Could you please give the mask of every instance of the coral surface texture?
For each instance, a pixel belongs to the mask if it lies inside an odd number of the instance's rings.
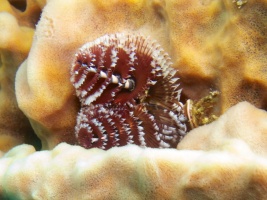
[[[265,0],[0,0],[0,199],[50,200],[81,199],[141,199],[179,199],[184,200],[267,199],[267,4]]]
[[[212,90],[220,91],[220,99],[213,110],[219,114],[223,113],[230,107],[238,102],[246,100],[261,108],[266,108],[267,77],[265,72],[267,60],[266,53],[267,49],[266,44],[266,2],[258,0],[249,1],[239,9],[231,0],[219,1],[202,0],[184,1],[170,0],[166,1],[134,0],[124,1],[114,0],[110,1],[86,0],[77,1],[51,0],[45,6],[37,26],[31,50],[27,59],[19,68],[16,78],[16,94],[19,107],[28,117],[37,135],[41,138],[43,149],[51,149],[57,144],[64,141],[72,144],[76,143],[72,133],[76,122],[76,116],[79,109],[79,103],[74,88],[70,82],[70,69],[75,58],[75,54],[82,45],[104,35],[118,32],[137,33],[157,41],[172,59],[173,67],[179,70],[179,75],[184,98],[197,100],[206,95]]]
[[[187,138],[178,145],[178,149],[159,149],[143,148],[132,145],[124,147],[115,147],[107,151],[95,148],[88,150],[78,146],[74,146],[63,143],[56,146],[53,150],[36,152],[32,146],[26,145],[17,146],[1,157],[0,162],[0,194],[1,198],[28,199],[106,199],[156,199],[160,200],[165,199],[206,200],[244,199],[248,200],[261,199],[267,199],[267,174],[266,145],[267,113],[254,107],[244,101],[230,109],[216,121],[208,125],[200,127],[189,133],[190,137],[195,136],[201,138],[191,144],[186,142]],[[259,121],[255,127],[253,122],[248,121],[251,115],[255,116],[255,121]],[[251,137],[252,133],[256,139],[258,147],[253,143]],[[218,141],[215,137],[220,137],[222,141]],[[195,147],[195,143],[203,144]],[[227,131],[234,128],[232,132]],[[232,124],[239,121],[236,125]],[[194,148],[198,150],[189,150]]]

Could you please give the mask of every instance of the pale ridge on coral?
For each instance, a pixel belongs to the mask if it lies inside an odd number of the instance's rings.
[[[78,146],[72,146],[65,143],[60,144],[51,151],[47,151],[35,152],[31,146],[27,145],[22,145],[13,149],[2,157],[0,161],[0,196],[7,198],[12,196],[16,199],[51,199],[55,200],[72,199],[144,199],[213,199],[221,200],[228,199],[241,199],[241,197],[247,197],[244,199],[263,199],[267,197],[265,191],[267,184],[267,161],[262,157],[254,155],[249,157],[246,152],[249,148],[246,144],[241,142],[240,144],[236,143],[231,147],[237,151],[213,151],[213,152],[167,149],[162,150],[146,148],[145,149],[132,145],[118,148],[116,147],[108,151],[97,149],[86,150]],[[246,151],[238,150],[239,147],[247,149]]]
[[[141,199],[189,199],[206,199],[222,200],[229,199],[243,199],[250,200],[267,198],[267,161],[264,155],[267,151],[262,148],[266,136],[263,131],[267,128],[267,124],[260,122],[260,127],[255,127],[253,123],[249,123],[245,120],[252,115],[267,119],[267,113],[254,107],[245,101],[233,107],[216,121],[210,124],[195,129],[188,134],[178,146],[180,150],[172,149],[161,149],[143,148],[133,145],[122,147],[114,147],[107,151],[95,148],[87,150],[79,146],[74,146],[64,143],[57,145],[53,150],[36,152],[31,145],[19,145],[0,157],[0,197],[4,198],[27,199],[52,199],[56,200],[67,199]],[[258,150],[243,132],[248,129],[258,138],[263,137],[258,142]],[[237,113],[241,114],[244,120],[240,120],[243,127],[235,128],[231,122],[236,120]],[[205,146],[195,147],[199,150],[189,150],[194,148],[194,134],[200,136],[195,138]],[[215,134],[223,141],[219,143],[210,134]],[[228,133],[229,125],[235,130],[235,134]],[[187,141],[187,136],[192,142],[192,147]],[[207,137],[202,137],[207,131],[210,135]],[[218,144],[212,146],[212,142]],[[220,126],[224,128],[215,128]]]

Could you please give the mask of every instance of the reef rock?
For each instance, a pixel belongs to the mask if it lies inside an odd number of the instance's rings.
[[[37,135],[41,138],[44,149],[50,149],[60,142],[65,141],[72,144],[77,143],[73,137],[73,129],[79,107],[79,103],[76,97],[74,88],[70,82],[70,68],[75,57],[75,53],[82,45],[106,34],[110,34],[119,32],[136,33],[155,39],[172,58],[173,66],[178,69],[183,93],[183,99],[189,99],[197,100],[208,94],[212,89],[221,92],[220,99],[213,111],[219,115],[227,110],[231,106],[243,100],[249,101],[259,108],[266,108],[267,77],[265,72],[267,59],[266,54],[267,50],[266,43],[266,2],[258,0],[243,2],[241,6],[239,1],[233,2],[229,0],[219,1],[204,0],[182,1],[171,0],[167,1],[155,0],[151,1],[143,0],[133,1],[115,0],[109,1],[87,0],[76,1],[50,0],[44,8],[36,30],[35,37],[28,60],[21,65],[16,78],[16,94],[19,106],[29,118]]]
[[[32,40],[34,32],[33,25],[34,27],[34,21],[39,10],[39,15],[41,10],[41,9],[32,2],[28,1],[28,9],[22,12],[11,5],[8,1],[0,0],[0,66],[0,151],[6,151],[17,145],[22,143],[37,144],[37,138],[34,133],[27,118],[26,118],[18,107],[15,95],[15,75],[19,66],[27,56],[32,44]]]
[[[69,1],[67,5],[64,0],[48,2],[43,11],[42,16],[37,26],[35,37],[32,48],[27,61],[22,64],[17,74],[16,81],[16,93],[19,106],[22,110],[29,118],[37,135],[41,138],[43,149],[51,149],[60,142],[65,141],[71,144],[75,144],[76,140],[73,133],[77,115],[80,106],[78,99],[75,95],[75,90],[70,81],[70,70],[75,58],[75,54],[80,47],[84,44],[108,33],[133,31],[145,36],[160,36],[154,38],[161,42],[167,38],[165,30],[165,26],[155,32],[158,26],[164,25],[160,15],[155,13],[155,3],[144,1],[90,1],[86,0],[78,1]]]
[[[267,116],[266,111],[258,109],[246,102],[242,102],[231,108],[223,115],[219,119],[208,125],[202,126],[189,132],[185,138],[178,144],[178,149],[202,150],[206,151],[210,151],[231,148],[236,143],[238,147],[238,142],[242,141],[246,143],[254,153],[263,156],[267,156]]]
[[[21,1],[10,0],[0,0],[0,152],[0,199],[165,199],[267,199],[266,121],[267,115],[265,111],[257,109],[248,103],[237,103],[245,100],[259,108],[266,109],[267,85],[266,69],[267,58],[266,35],[267,3],[262,0],[233,1],[229,0],[165,0],[112,0],[108,1],[90,0],[70,1],[60,0],[34,0]],[[221,96],[213,111],[220,115],[233,105],[237,104],[220,117],[216,122],[195,129],[188,133],[176,149],[159,149],[143,148],[132,145],[111,148],[108,152],[94,148],[89,150],[69,144],[77,144],[73,134],[80,105],[70,80],[70,72],[77,50],[84,44],[92,41],[106,34],[118,33],[139,34],[157,41],[171,57],[174,68],[178,69],[182,89],[182,102],[187,99],[198,100],[205,96],[211,91],[219,91]],[[51,150],[36,151],[35,138],[30,124],[42,142],[42,148]],[[15,93],[13,88],[16,74]],[[29,143],[35,146],[25,144],[17,146],[22,143]]]
[[[267,198],[267,165],[265,145],[267,124],[266,123],[267,113],[254,107],[247,103],[240,103],[232,108],[212,124],[197,128],[186,136],[183,142],[177,147],[181,150],[171,149],[159,149],[143,148],[133,145],[112,148],[106,151],[95,148],[88,150],[78,146],[74,146],[64,143],[58,145],[53,150],[36,152],[32,146],[26,145],[17,146],[1,157],[0,162],[0,199],[52,199],[56,200],[67,199],[176,199],[192,200],[194,199],[203,200],[211,199],[218,200],[233,199],[262,200]],[[252,142],[251,137],[255,138],[258,147]],[[196,141],[202,144],[195,148]],[[253,116],[254,120],[247,120]]]

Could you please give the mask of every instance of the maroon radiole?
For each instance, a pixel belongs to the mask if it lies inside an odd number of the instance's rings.
[[[96,147],[104,149],[108,149],[115,146],[123,146],[129,144],[135,144],[144,147],[164,148],[171,147],[176,147],[178,142],[186,133],[186,119],[183,109],[183,105],[180,101],[180,96],[181,90],[178,82],[177,71],[171,67],[172,63],[170,58],[157,43],[149,38],[136,34],[131,34],[118,33],[103,36],[92,42],[87,43],[81,47],[75,56],[75,60],[71,69],[71,80],[81,104],[81,109],[77,117],[77,123],[75,129],[75,134],[80,145],[86,148],[91,148]]]

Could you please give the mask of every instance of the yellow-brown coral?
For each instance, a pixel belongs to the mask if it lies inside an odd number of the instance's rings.
[[[108,33],[121,32],[137,32],[143,35],[156,39],[171,56],[175,67],[179,69],[183,91],[183,98],[197,100],[205,96],[212,90],[218,90],[221,94],[218,104],[214,108],[215,114],[219,115],[231,106],[241,101],[246,100],[261,108],[265,108],[266,94],[266,77],[264,72],[266,67],[266,25],[265,21],[266,5],[262,0],[250,1],[239,9],[232,1],[214,1],[204,0],[182,1],[171,0],[167,1],[148,1],[144,0],[138,1],[121,1],[117,0],[105,2],[93,0],[70,1],[66,5],[63,0],[49,1],[43,11],[41,19],[38,24],[33,45],[28,60],[21,67],[17,75],[17,97],[20,108],[30,119],[37,134],[42,140],[44,149],[54,147],[57,143],[64,141],[75,143],[72,136],[76,113],[79,110],[77,100],[74,96],[74,91],[69,81],[69,70],[76,51],[81,45]]]
[[[184,92],[186,96],[192,99],[198,99],[208,94],[210,89],[220,91],[220,102],[216,108],[220,114],[233,105],[241,101],[245,100],[250,102],[258,107],[266,109],[267,93],[265,92],[267,88],[266,65],[267,59],[266,55],[267,49],[266,43],[267,37],[265,33],[267,32],[266,20],[267,8],[267,2],[261,0],[249,1],[239,9],[231,0],[218,1],[204,0],[195,0],[191,1],[166,1],[166,13],[168,13],[168,18],[170,42],[172,49],[172,55],[174,62],[174,66],[178,66],[183,84]]]
[[[239,104],[213,123],[194,130],[185,137],[176,150],[143,149],[133,146],[112,149],[106,152],[97,149],[85,150],[80,147],[64,144],[56,145],[63,141],[74,144],[73,130],[79,106],[74,90],[69,80],[69,72],[74,54],[81,45],[108,33],[120,32],[139,33],[157,40],[170,55],[175,67],[179,69],[183,90],[183,99],[192,99],[196,101],[207,95],[211,91],[219,91],[220,95],[218,103],[212,112],[218,115],[224,112],[231,106],[243,100],[247,100],[260,108],[266,108],[266,92],[267,87],[266,66],[266,31],[267,2],[260,0],[240,1],[224,0],[167,0],[112,0],[108,1],[90,0],[70,1],[60,0],[50,0],[44,9],[35,34],[35,38],[28,58],[20,67],[16,77],[16,95],[19,106],[29,119],[36,133],[42,141],[42,149],[54,149],[50,151],[35,152],[32,146],[23,145],[15,148],[6,154],[0,153],[0,197],[52,199],[65,199],[69,198],[90,199],[114,198],[153,199],[266,199],[267,183],[266,176],[267,166],[265,146],[266,112],[257,109],[246,103]],[[45,3],[41,1],[28,0],[25,12],[21,6],[13,2],[13,7],[6,1],[0,0],[5,15],[17,23],[18,30],[25,26],[33,30],[38,14],[33,14],[33,21],[25,13],[38,13]],[[10,50],[19,63],[26,58],[30,43],[22,58],[15,53],[17,49]],[[16,141],[5,149],[21,142]],[[10,61],[11,56],[1,60]],[[17,111],[10,116],[19,116]],[[30,12],[30,5],[35,5]],[[13,69],[10,78],[15,74]],[[12,105],[16,105],[13,97]],[[15,130],[15,134],[23,132]]]
[[[15,97],[15,74],[19,66],[27,56],[32,43],[34,31],[33,27],[37,20],[35,15],[40,14],[40,8],[31,1],[28,2],[31,8],[23,12],[10,5],[8,1],[0,0],[0,66],[0,150],[5,151],[19,144],[26,143],[34,144],[36,140],[36,137],[27,119],[19,109]]]
[[[71,1],[63,7],[64,1],[49,1],[43,11],[41,20],[38,24],[32,49],[26,62],[20,68],[17,74],[16,93],[19,105],[25,114],[29,117],[37,135],[42,139],[43,149],[52,148],[57,144],[63,141],[70,143],[75,143],[73,132],[76,121],[76,116],[79,109],[79,103],[75,95],[74,89],[70,82],[70,68],[76,51],[82,44],[97,38],[106,33],[117,32],[134,31],[138,30],[145,35],[156,35],[155,31],[158,24],[161,24],[161,17],[157,13],[155,18],[155,9],[153,4],[143,1],[127,1],[123,2],[117,1],[109,1],[105,3],[101,1],[93,1],[83,0],[78,3],[75,1]],[[162,40],[167,37],[163,30],[159,30],[159,35],[158,40]],[[70,13],[62,19],[66,12]],[[106,26],[103,22],[106,24],[112,24],[112,26]]]
[[[227,145],[231,146],[233,144],[237,141],[241,140],[245,142],[251,149],[255,153],[259,155],[266,156],[267,154],[267,136],[266,132],[267,124],[267,116],[265,111],[255,109],[255,107],[246,102],[242,102],[231,108],[223,115],[217,120],[209,125],[200,127],[191,131],[178,145],[178,149],[203,150],[208,151],[213,150],[217,150],[227,148]]]

